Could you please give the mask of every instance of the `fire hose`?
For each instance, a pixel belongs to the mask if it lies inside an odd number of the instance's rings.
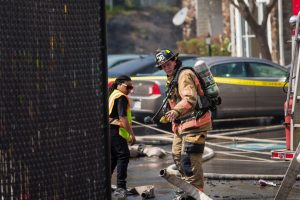
[[[190,196],[191,196],[197,200],[212,200],[211,198],[204,193],[202,192],[192,185],[183,180],[176,175],[169,172],[168,169],[164,169],[160,171],[160,176],[162,177],[170,183],[176,186],[184,191]]]

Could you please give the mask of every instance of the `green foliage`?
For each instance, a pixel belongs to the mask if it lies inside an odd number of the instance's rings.
[[[156,9],[162,12],[173,12],[175,14],[180,8],[175,6],[171,6],[167,4],[160,2],[158,4],[154,6]]]
[[[120,14],[124,15],[128,15],[133,12],[133,11],[129,9],[122,6],[114,6],[112,9],[108,6],[106,6],[106,17],[109,18],[116,15]]]
[[[118,3],[116,1],[112,8],[111,8],[108,3],[106,6],[106,14],[108,18],[113,16],[115,15],[122,14],[127,15],[131,13],[132,11],[136,11],[145,9],[140,4],[140,0],[122,0],[122,1]],[[165,12],[172,12],[176,13],[179,9],[179,8],[175,6],[171,6],[167,4],[162,2],[158,2],[157,4],[153,5],[153,8],[157,9],[158,11]],[[145,8],[148,9],[150,8]]]
[[[111,8],[108,6],[106,6],[106,13],[107,17],[109,17],[125,12],[125,11],[124,7],[119,6],[115,6],[112,8]]]
[[[193,38],[189,40],[185,41],[178,41],[177,44],[177,48],[179,52],[184,53],[192,54],[196,54],[200,56],[208,56],[208,49],[207,45],[205,41],[205,36],[200,36],[202,37]],[[231,54],[228,50],[228,45],[230,44],[230,40],[228,38],[218,37],[212,37],[211,46],[212,52],[212,56],[230,56]]]

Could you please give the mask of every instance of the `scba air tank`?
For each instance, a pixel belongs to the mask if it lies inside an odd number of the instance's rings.
[[[210,70],[204,61],[203,61],[200,60],[195,63],[194,67],[193,67],[195,71],[200,77],[203,81],[205,85],[204,90],[206,91],[204,91],[206,95],[212,98],[220,96],[219,95],[219,89],[216,83]]]

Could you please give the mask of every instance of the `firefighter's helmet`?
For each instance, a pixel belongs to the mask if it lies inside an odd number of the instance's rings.
[[[156,50],[155,58],[156,60],[156,66],[157,68],[161,68],[162,65],[170,60],[176,60],[178,56],[178,53],[176,53],[174,54],[171,50],[167,49],[162,49],[164,50],[157,49],[159,50]]]

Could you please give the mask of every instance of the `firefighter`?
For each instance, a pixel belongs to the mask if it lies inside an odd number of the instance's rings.
[[[126,197],[126,186],[127,170],[130,156],[130,152],[128,147],[128,143],[132,145],[136,142],[135,137],[131,125],[132,120],[131,117],[130,102],[128,96],[127,96],[133,88],[131,80],[129,76],[122,75],[117,78],[113,84],[109,89],[109,120],[110,124],[111,146],[111,174],[113,174],[115,168],[117,167],[117,188],[114,193],[114,196],[121,197]]]
[[[168,110],[163,117],[167,121],[172,122],[172,129],[174,136],[172,146],[172,153],[174,162],[181,175],[182,179],[196,187],[199,190],[203,192],[204,186],[202,162],[202,155],[204,151],[205,141],[207,135],[207,131],[211,129],[211,112],[208,110],[201,110],[197,102],[197,99],[204,95],[200,82],[192,69],[186,69],[180,70],[182,62],[178,58],[178,53],[174,54],[171,50],[166,49],[162,50],[157,50],[155,55],[156,61],[156,67],[164,70],[167,75],[167,82],[166,87],[171,89],[171,84],[175,83],[173,80],[177,75],[177,82],[170,93],[168,100]]]

